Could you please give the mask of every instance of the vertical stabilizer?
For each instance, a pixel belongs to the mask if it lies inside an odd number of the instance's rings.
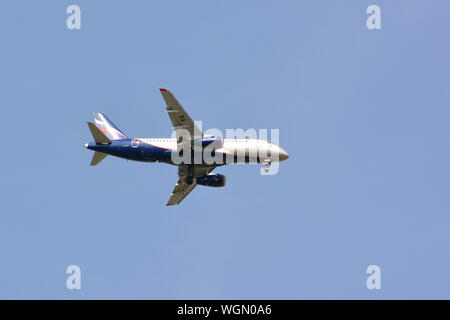
[[[103,114],[101,113],[94,113],[94,117],[95,125],[111,140],[127,139],[127,136],[116,126]]]

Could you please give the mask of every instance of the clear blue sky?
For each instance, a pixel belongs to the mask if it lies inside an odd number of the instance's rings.
[[[289,298],[387,298],[450,298],[450,148],[449,31],[450,1],[431,1],[198,1],[73,1],[2,1],[0,8],[0,100],[3,137],[1,162],[0,241],[0,298]],[[93,153],[81,146],[92,139],[85,122],[92,120],[92,112],[104,112],[130,137],[170,136],[172,128],[158,87],[170,88],[195,120],[203,120],[204,128],[280,128],[280,144],[291,154],[276,176],[260,176],[260,166],[226,166],[215,171],[227,175],[227,187],[219,189],[199,187],[178,207],[164,207],[177,179],[177,168],[162,164],[133,163],[108,156],[97,168],[88,166]],[[82,289],[70,291],[65,288],[67,265],[80,265],[82,273]],[[366,8],[371,4],[381,5],[382,30],[369,31],[366,27]],[[82,30],[66,29],[66,8],[75,3],[82,9]],[[366,289],[366,267],[373,264],[381,266],[381,291]]]

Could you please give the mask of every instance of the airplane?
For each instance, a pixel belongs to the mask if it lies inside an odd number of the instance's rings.
[[[94,151],[90,166],[96,166],[108,155],[135,161],[150,162],[161,162],[178,166],[178,181],[169,198],[167,206],[180,204],[187,195],[198,185],[213,187],[224,187],[227,179],[224,175],[210,173],[218,166],[233,163],[264,163],[265,171],[269,172],[269,166],[272,162],[283,161],[289,158],[288,153],[280,147],[265,140],[257,139],[225,139],[219,136],[205,136],[169,90],[160,87],[161,93],[166,104],[166,109],[175,131],[176,138],[129,138],[102,113],[94,113],[95,125],[92,121],[87,123],[95,142],[86,143],[83,147]],[[196,152],[205,152],[207,149],[215,161],[209,161],[205,158],[200,157],[200,161],[195,161]]]

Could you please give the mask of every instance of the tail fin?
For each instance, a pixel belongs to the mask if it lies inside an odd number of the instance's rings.
[[[95,151],[93,155],[93,157],[90,164],[92,166],[94,166],[101,162],[107,155],[106,153],[98,152],[100,151]]]
[[[117,128],[104,114],[100,113],[94,113],[94,118],[96,126],[111,140],[113,140],[126,139],[127,137],[124,133]]]
[[[111,143],[111,140],[95,125],[91,122],[87,122],[90,130],[94,139],[96,143],[104,144],[108,144]]]

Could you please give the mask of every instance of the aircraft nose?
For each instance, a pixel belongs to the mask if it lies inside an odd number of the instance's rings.
[[[280,151],[279,149],[279,160],[282,161],[283,161],[289,158],[289,155],[283,148],[279,147]]]
[[[288,160],[286,159],[289,158],[289,153],[285,152],[287,151],[285,150],[284,149],[280,147],[280,161]]]
[[[85,145],[84,143],[84,148],[88,148],[88,143],[86,143]]]

